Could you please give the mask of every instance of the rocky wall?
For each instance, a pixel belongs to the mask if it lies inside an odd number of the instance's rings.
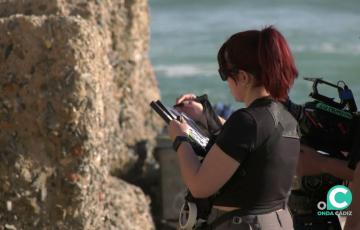
[[[103,1],[19,0],[17,1],[0,1],[0,185],[0,229],[150,229],[154,227],[149,208],[150,201],[139,188],[111,176],[109,172],[115,169],[121,172],[134,165],[138,157],[135,146],[140,142],[153,142],[161,124],[154,114],[149,112],[148,101],[159,97],[155,77],[148,59],[148,10],[146,1]]]
[[[105,51],[110,63],[113,68],[113,82],[117,88],[117,96],[119,99],[120,112],[118,116],[118,120],[123,132],[126,137],[123,141],[130,149],[142,140],[148,140],[150,143],[149,153],[152,150],[155,137],[162,127],[162,123],[150,110],[148,105],[150,100],[157,99],[160,97],[155,76],[148,56],[149,36],[149,11],[147,1],[143,0],[27,0],[5,0],[0,2],[0,17],[7,17],[14,14],[35,15],[57,15],[77,17],[84,19],[93,25],[94,29],[98,30],[105,45]],[[124,154],[128,156],[121,155],[115,166],[119,170],[118,165],[133,164],[134,155]]]

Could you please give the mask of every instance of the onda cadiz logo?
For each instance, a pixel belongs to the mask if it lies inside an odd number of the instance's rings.
[[[352,200],[352,194],[349,188],[345,186],[341,185],[338,185],[333,187],[328,191],[327,196],[327,202],[322,201],[318,202],[317,206],[320,211],[316,212],[320,216],[339,215],[348,216],[352,215],[352,211],[341,211],[347,208],[351,204]]]

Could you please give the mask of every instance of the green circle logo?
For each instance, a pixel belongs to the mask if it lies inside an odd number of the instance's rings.
[[[337,185],[337,186],[332,187],[329,191],[327,195],[327,209],[330,210],[343,210],[347,208],[351,203],[352,201],[352,194],[349,188],[345,186],[341,185]]]

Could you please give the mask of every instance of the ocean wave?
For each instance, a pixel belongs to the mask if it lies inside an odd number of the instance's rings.
[[[162,76],[176,78],[192,77],[197,76],[205,76],[207,77],[212,76],[217,73],[216,72],[215,66],[195,64],[181,64],[177,65],[162,65],[154,66],[154,69],[157,74]]]
[[[360,55],[360,43],[358,44],[342,44],[342,45],[334,43],[328,42],[322,42],[324,43],[309,45],[293,45],[292,47],[292,51],[295,52],[302,53],[311,52],[315,52],[323,54],[345,54]]]

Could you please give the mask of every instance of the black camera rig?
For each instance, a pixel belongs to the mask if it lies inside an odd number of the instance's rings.
[[[298,121],[301,137],[301,143],[309,146],[329,157],[343,160],[348,162],[349,168],[354,169],[360,158],[360,116],[352,92],[349,88],[343,81],[339,81],[336,85],[319,78],[306,78],[304,79],[313,82],[312,91],[309,96],[315,99],[302,105],[297,105],[289,100],[284,103],[288,110]],[[327,218],[316,216],[318,202],[325,199],[330,188],[344,183],[342,179],[336,177],[336,175],[322,174],[321,175],[305,176],[297,179],[299,187],[293,190],[289,199],[289,207],[293,214],[294,226],[296,230],[311,229],[341,229],[340,224],[336,216],[330,216]],[[338,99],[328,97],[319,93],[318,87],[320,84],[337,89],[338,95]]]
[[[360,137],[360,114],[357,110],[357,107],[352,92],[349,88],[343,81],[339,81],[336,85],[319,78],[303,78],[313,82],[313,90],[309,96],[316,100],[308,102],[303,105],[298,105],[293,103],[289,100],[284,103],[288,110],[298,121],[301,134],[301,142],[317,150],[327,154],[331,157],[348,160],[350,168],[354,169],[357,163],[360,159],[360,147],[359,143]],[[339,102],[332,98],[328,97],[319,93],[318,88],[319,84],[323,84],[335,88],[338,92]]]

